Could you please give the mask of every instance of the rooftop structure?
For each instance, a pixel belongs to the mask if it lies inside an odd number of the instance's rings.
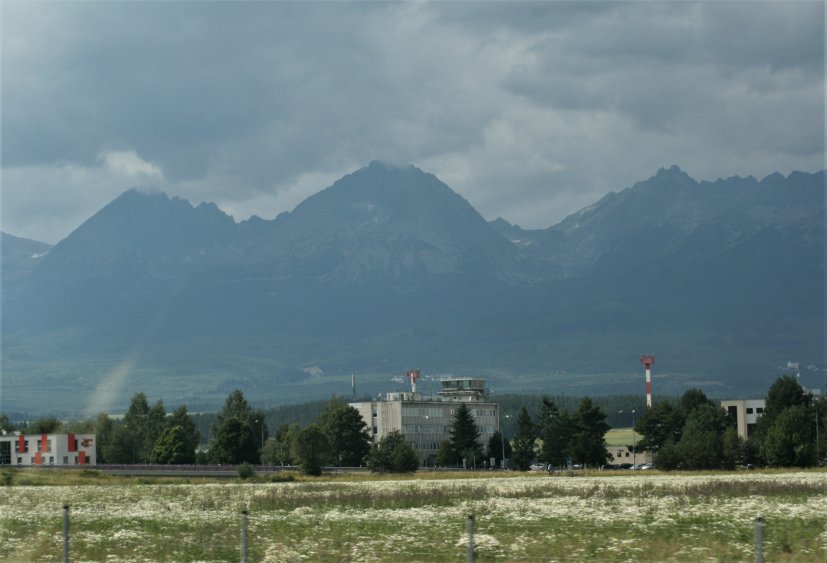
[[[408,371],[408,377],[412,383],[412,391],[389,393],[373,402],[352,403],[369,427],[375,444],[393,431],[401,432],[418,453],[421,465],[433,465],[439,447],[442,442],[450,439],[450,429],[456,409],[463,403],[474,403],[467,405],[480,431],[480,442],[484,447],[499,428],[499,405],[486,400],[488,395],[484,379],[467,377],[454,377],[441,380],[442,388],[436,396],[426,396],[416,391],[415,384],[420,370],[414,370],[417,375],[413,378]],[[469,464],[474,463],[480,468],[485,460],[468,460]]]

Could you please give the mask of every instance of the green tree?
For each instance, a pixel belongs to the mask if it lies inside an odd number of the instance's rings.
[[[518,429],[513,442],[513,459],[520,471],[527,471],[535,457],[534,446],[537,435],[536,428],[526,408],[522,407],[517,419]]]
[[[43,418],[32,421],[26,428],[25,432],[28,434],[50,434],[57,433],[62,431],[63,425],[56,417],[48,417],[47,418]]]
[[[211,463],[220,464],[238,464],[243,462],[254,463],[258,460],[259,454],[253,430],[249,423],[233,416],[228,418],[223,418],[220,425],[214,434],[208,449],[208,456]]]
[[[113,422],[106,413],[100,413],[95,420],[94,430],[96,435],[96,455],[98,464],[115,463],[106,456],[107,448],[111,442],[114,430],[114,426]]]
[[[542,445],[540,451],[540,458],[546,463],[555,466],[564,466],[567,460],[573,435],[573,421],[566,411],[561,412],[553,401],[548,398],[543,397],[540,417],[539,430]]]
[[[487,458],[494,458],[496,466],[501,467],[504,453],[506,459],[510,458],[512,454],[512,448],[510,442],[504,438],[500,431],[496,431],[488,441],[486,454]],[[450,442],[448,442],[449,446],[450,448]]]
[[[295,460],[301,465],[301,469],[304,474],[317,476],[321,475],[323,462],[327,457],[329,449],[328,441],[326,435],[317,424],[311,424],[300,431],[293,444],[293,449],[292,454]]]
[[[454,463],[465,458],[471,464],[471,458],[482,460],[482,448],[479,441],[480,437],[480,433],[477,425],[470,410],[466,404],[462,403],[455,411],[450,430],[450,439],[452,448],[454,452]]]
[[[414,472],[418,469],[419,463],[418,454],[411,444],[407,442],[402,434],[398,431],[393,431],[382,439],[370,453],[368,457],[368,468],[375,472],[393,472],[397,473]]]
[[[262,411],[253,409],[248,403],[241,390],[236,389],[229,394],[224,404],[222,410],[218,413],[213,429],[214,433],[226,419],[235,417],[248,425],[253,433],[253,439],[255,444],[255,448],[259,453],[268,435],[268,429],[265,421],[265,417]],[[251,460],[252,463],[256,462]]]
[[[366,457],[371,449],[372,438],[365,421],[355,408],[345,403],[337,403],[331,402],[320,418],[319,425],[327,435],[329,447],[328,462],[333,465],[340,465],[355,467],[363,465]]]
[[[155,444],[151,457],[151,462],[157,464],[193,464],[195,461],[195,449],[192,444],[191,438],[181,426],[175,425],[165,429],[159,437]]]
[[[779,465],[777,456],[781,455],[778,449],[780,436],[776,435],[772,447],[768,449],[767,442],[770,430],[775,424],[777,418],[788,408],[801,406],[806,408],[810,404],[811,396],[805,393],[795,377],[788,375],[783,375],[774,381],[768,390],[765,402],[764,412],[758,420],[755,429],[749,438],[748,443],[751,450],[757,452],[759,462],[774,465]],[[772,449],[773,459],[768,456]]]
[[[263,463],[275,465],[294,465],[294,459],[292,453],[293,445],[302,428],[298,424],[293,423],[281,425],[277,430],[274,439],[268,439],[265,445],[263,456]]]
[[[134,463],[137,449],[137,445],[135,442],[135,435],[125,424],[121,423],[114,427],[109,436],[109,440],[102,446],[103,458],[110,464],[127,464]]]
[[[605,442],[605,435],[610,426],[606,423],[606,415],[599,406],[594,405],[590,397],[586,397],[581,400],[580,406],[573,416],[575,432],[572,438],[571,449],[572,460],[576,463],[599,467],[605,463],[608,458]]]
[[[792,466],[801,467],[815,465],[816,461],[815,446],[815,410],[801,404],[783,409],[767,432],[763,445],[764,447],[763,453],[766,460],[770,465],[780,467],[788,467]]]
[[[658,468],[667,471],[674,470],[680,468],[682,460],[680,452],[676,444],[670,440],[665,443],[657,452],[653,458],[655,463]]]
[[[0,413],[0,433],[9,433],[15,431],[16,427],[10,420],[8,416],[4,413]]]
[[[123,418],[123,426],[131,435],[131,443],[133,448],[132,463],[149,463],[155,442],[164,429],[166,413],[162,401],[158,400],[151,408],[145,394],[141,392],[133,396],[128,409]],[[126,436],[122,433],[117,433],[121,439]]]
[[[680,399],[678,406],[679,409],[682,413],[684,421],[698,408],[704,405],[709,405],[716,406],[716,403],[708,398],[702,390],[695,388],[691,388],[684,392]]]
[[[722,454],[721,467],[724,469],[733,470],[738,466],[743,464],[745,455],[744,449],[745,445],[744,440],[738,435],[737,430],[734,426],[728,425],[725,430],[722,437]]]
[[[676,405],[667,399],[655,403],[651,409],[647,409],[641,417],[637,419],[634,430],[641,438],[638,443],[640,449],[658,452],[668,442],[676,443],[680,438],[684,422],[684,418]]]
[[[193,451],[193,460],[199,444],[200,438],[200,434],[194,422],[192,417],[188,412],[186,406],[181,405],[165,420],[165,428],[171,428],[176,426],[180,427],[186,440],[186,449]]]
[[[457,458],[454,450],[449,440],[444,440],[439,446],[436,457],[436,465],[443,467],[448,467],[456,464]]]
[[[681,438],[677,445],[681,460],[681,467],[685,469],[713,469],[721,467],[723,456],[723,435],[728,425],[727,413],[721,408],[713,404],[705,403],[698,406],[693,410],[687,419]]]

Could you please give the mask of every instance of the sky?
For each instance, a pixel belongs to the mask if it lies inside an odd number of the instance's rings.
[[[825,3],[821,1],[750,2],[389,2],[30,2],[0,1],[2,63],[0,67],[0,229],[14,235],[55,244],[127,188],[158,190],[198,203],[210,200],[239,221],[254,214],[269,219],[373,160],[412,164],[439,177],[472,204],[488,221],[500,216],[525,228],[547,228],[612,191],[621,190],[675,163],[697,180],[825,169]]]

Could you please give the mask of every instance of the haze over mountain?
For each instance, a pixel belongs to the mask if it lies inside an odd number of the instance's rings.
[[[273,402],[350,393],[350,373],[360,374],[364,391],[388,390],[390,377],[414,366],[429,372],[486,375],[498,391],[592,392],[640,392],[637,358],[640,353],[657,353],[655,392],[700,385],[710,394],[759,394],[787,360],[824,367],[824,173],[773,174],[759,181],[750,177],[698,183],[675,166],[601,200],[545,230],[524,230],[501,219],[487,223],[471,205],[437,178],[415,167],[373,162],[302,202],[294,211],[269,220],[255,217],[237,224],[213,204],[192,204],[160,193],[125,192],[53,247],[3,234],[3,376],[0,408],[19,411],[112,409],[124,405],[136,390],[192,405],[217,405],[231,389],[242,387],[258,401]]]

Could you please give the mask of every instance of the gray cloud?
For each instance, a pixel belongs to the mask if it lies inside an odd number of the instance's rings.
[[[210,199],[241,220],[254,213],[271,218],[348,172],[377,158],[414,163],[440,176],[489,218],[503,216],[526,227],[545,227],[603,195],[651,175],[661,166],[677,163],[697,178],[821,169],[824,164],[824,6],[822,2],[394,3],[187,2],[169,3],[8,2],[2,4],[2,229],[53,243],[119,193],[132,186],[153,186],[196,202]]]

